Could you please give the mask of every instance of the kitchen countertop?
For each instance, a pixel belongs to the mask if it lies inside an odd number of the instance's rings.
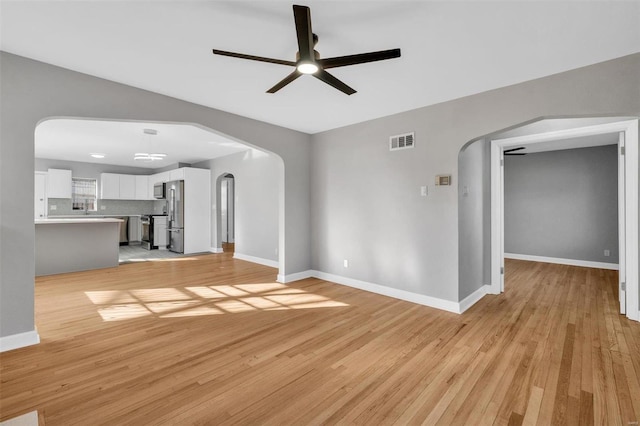
[[[82,223],[115,223],[124,222],[120,219],[103,217],[82,217],[82,216],[78,218],[74,217],[58,217],[54,218],[42,219],[35,220],[35,225],[61,224]]]
[[[112,214],[104,215],[90,214],[88,215],[79,214],[75,215],[48,215],[48,218],[53,219],[69,219],[92,218],[104,218],[125,217],[141,217],[141,214]]]

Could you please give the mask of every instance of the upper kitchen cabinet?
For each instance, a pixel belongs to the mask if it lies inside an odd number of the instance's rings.
[[[101,199],[120,199],[120,175],[111,173],[101,173]]]
[[[48,169],[47,184],[47,197],[52,198],[61,198],[72,199],[72,170]]]
[[[119,174],[119,199],[126,200],[131,200],[136,199],[136,193],[135,195],[136,185],[135,175],[131,175]]]
[[[182,180],[186,179],[185,178],[185,168],[181,168],[177,169],[171,170],[169,172],[169,181]]]
[[[149,176],[143,175],[134,175],[135,181],[135,200],[148,200],[153,199],[153,193],[149,191]]]

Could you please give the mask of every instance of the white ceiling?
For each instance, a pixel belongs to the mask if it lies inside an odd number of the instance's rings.
[[[264,92],[290,72],[290,67],[211,55],[212,48],[270,57],[293,60],[297,48],[291,2],[143,1],[1,1],[1,50],[186,100],[309,133],[317,132],[425,106],[607,60],[640,51],[640,1],[521,1],[517,2],[453,1],[353,1],[349,2],[315,1],[300,2],[310,7],[314,31],[320,38],[317,48],[323,58],[400,47],[402,58],[330,70],[333,74],[358,91],[350,97],[307,75],[273,95]]]
[[[158,169],[181,162],[190,164],[247,150],[249,147],[225,138],[214,133],[191,125],[177,124],[61,119],[54,119],[39,123],[35,133],[35,158],[42,158]],[[166,158],[160,161],[146,162],[135,161],[132,156],[139,152],[168,154]],[[97,159],[90,156],[91,152],[105,154],[105,158]],[[148,135],[143,132],[144,128],[158,131],[156,135]]]

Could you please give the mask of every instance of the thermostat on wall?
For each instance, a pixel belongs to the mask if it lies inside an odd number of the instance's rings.
[[[437,175],[436,178],[436,183],[435,181],[436,186],[446,186],[451,185],[451,175]]]

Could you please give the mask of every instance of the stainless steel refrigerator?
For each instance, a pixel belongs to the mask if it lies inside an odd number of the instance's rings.
[[[168,249],[173,252],[184,253],[184,180],[166,182],[166,193],[168,217],[168,227],[169,241]]]

